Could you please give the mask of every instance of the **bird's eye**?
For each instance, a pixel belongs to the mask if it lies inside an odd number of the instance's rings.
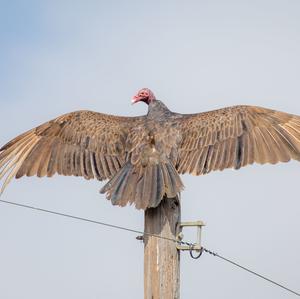
[[[142,90],[139,94],[139,96],[144,97],[148,97],[149,95],[147,92],[143,91]]]

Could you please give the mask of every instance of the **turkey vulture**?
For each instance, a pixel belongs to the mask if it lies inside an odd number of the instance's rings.
[[[88,111],[78,111],[63,115],[22,134],[6,144],[0,150],[0,179],[5,178],[2,191],[13,177],[19,178],[25,175],[29,176],[50,177],[55,174],[81,176],[87,179],[110,180],[101,190],[114,205],[134,204],[138,210],[158,206],[163,197],[173,198],[184,188],[179,174],[189,173],[195,175],[203,175],[215,170],[230,168],[238,169],[254,162],[262,164],[269,163],[286,162],[292,159],[300,160],[300,116],[253,106],[236,106],[198,114],[181,114],[170,111],[161,101],[157,100],[151,90],[143,88],[132,99],[133,104],[143,100],[148,106],[148,115],[135,117],[126,117],[110,115]]]

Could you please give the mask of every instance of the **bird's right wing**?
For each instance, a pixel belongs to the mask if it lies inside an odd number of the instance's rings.
[[[59,117],[43,124],[17,137],[0,148],[0,180],[5,178],[1,192],[13,177],[19,178],[25,175],[30,176],[36,175],[40,177],[46,176],[50,177],[57,173],[63,175],[67,175],[82,176],[87,179],[95,178],[99,180],[110,178],[122,167],[125,161],[127,137],[132,127],[139,124],[143,119],[143,117],[125,117],[103,114],[90,111],[77,111]]]
[[[184,115],[176,122],[182,137],[178,150],[179,155],[176,167],[179,173],[190,173],[196,175],[205,174],[215,170],[222,170],[226,168],[239,168],[255,162],[260,164],[269,163],[286,162],[292,159],[300,160],[300,116],[293,115],[282,112],[254,106],[236,106],[203,113]]]

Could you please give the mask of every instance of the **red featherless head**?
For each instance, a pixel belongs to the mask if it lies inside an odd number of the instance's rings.
[[[132,104],[136,103],[140,101],[142,101],[149,105],[150,102],[156,100],[154,93],[149,89],[148,88],[144,88],[140,90],[139,90],[137,94],[132,98]]]

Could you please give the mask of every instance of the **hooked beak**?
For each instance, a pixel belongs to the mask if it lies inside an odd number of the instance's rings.
[[[136,103],[140,100],[140,97],[136,95],[137,96],[133,96],[131,102],[132,105]]]

